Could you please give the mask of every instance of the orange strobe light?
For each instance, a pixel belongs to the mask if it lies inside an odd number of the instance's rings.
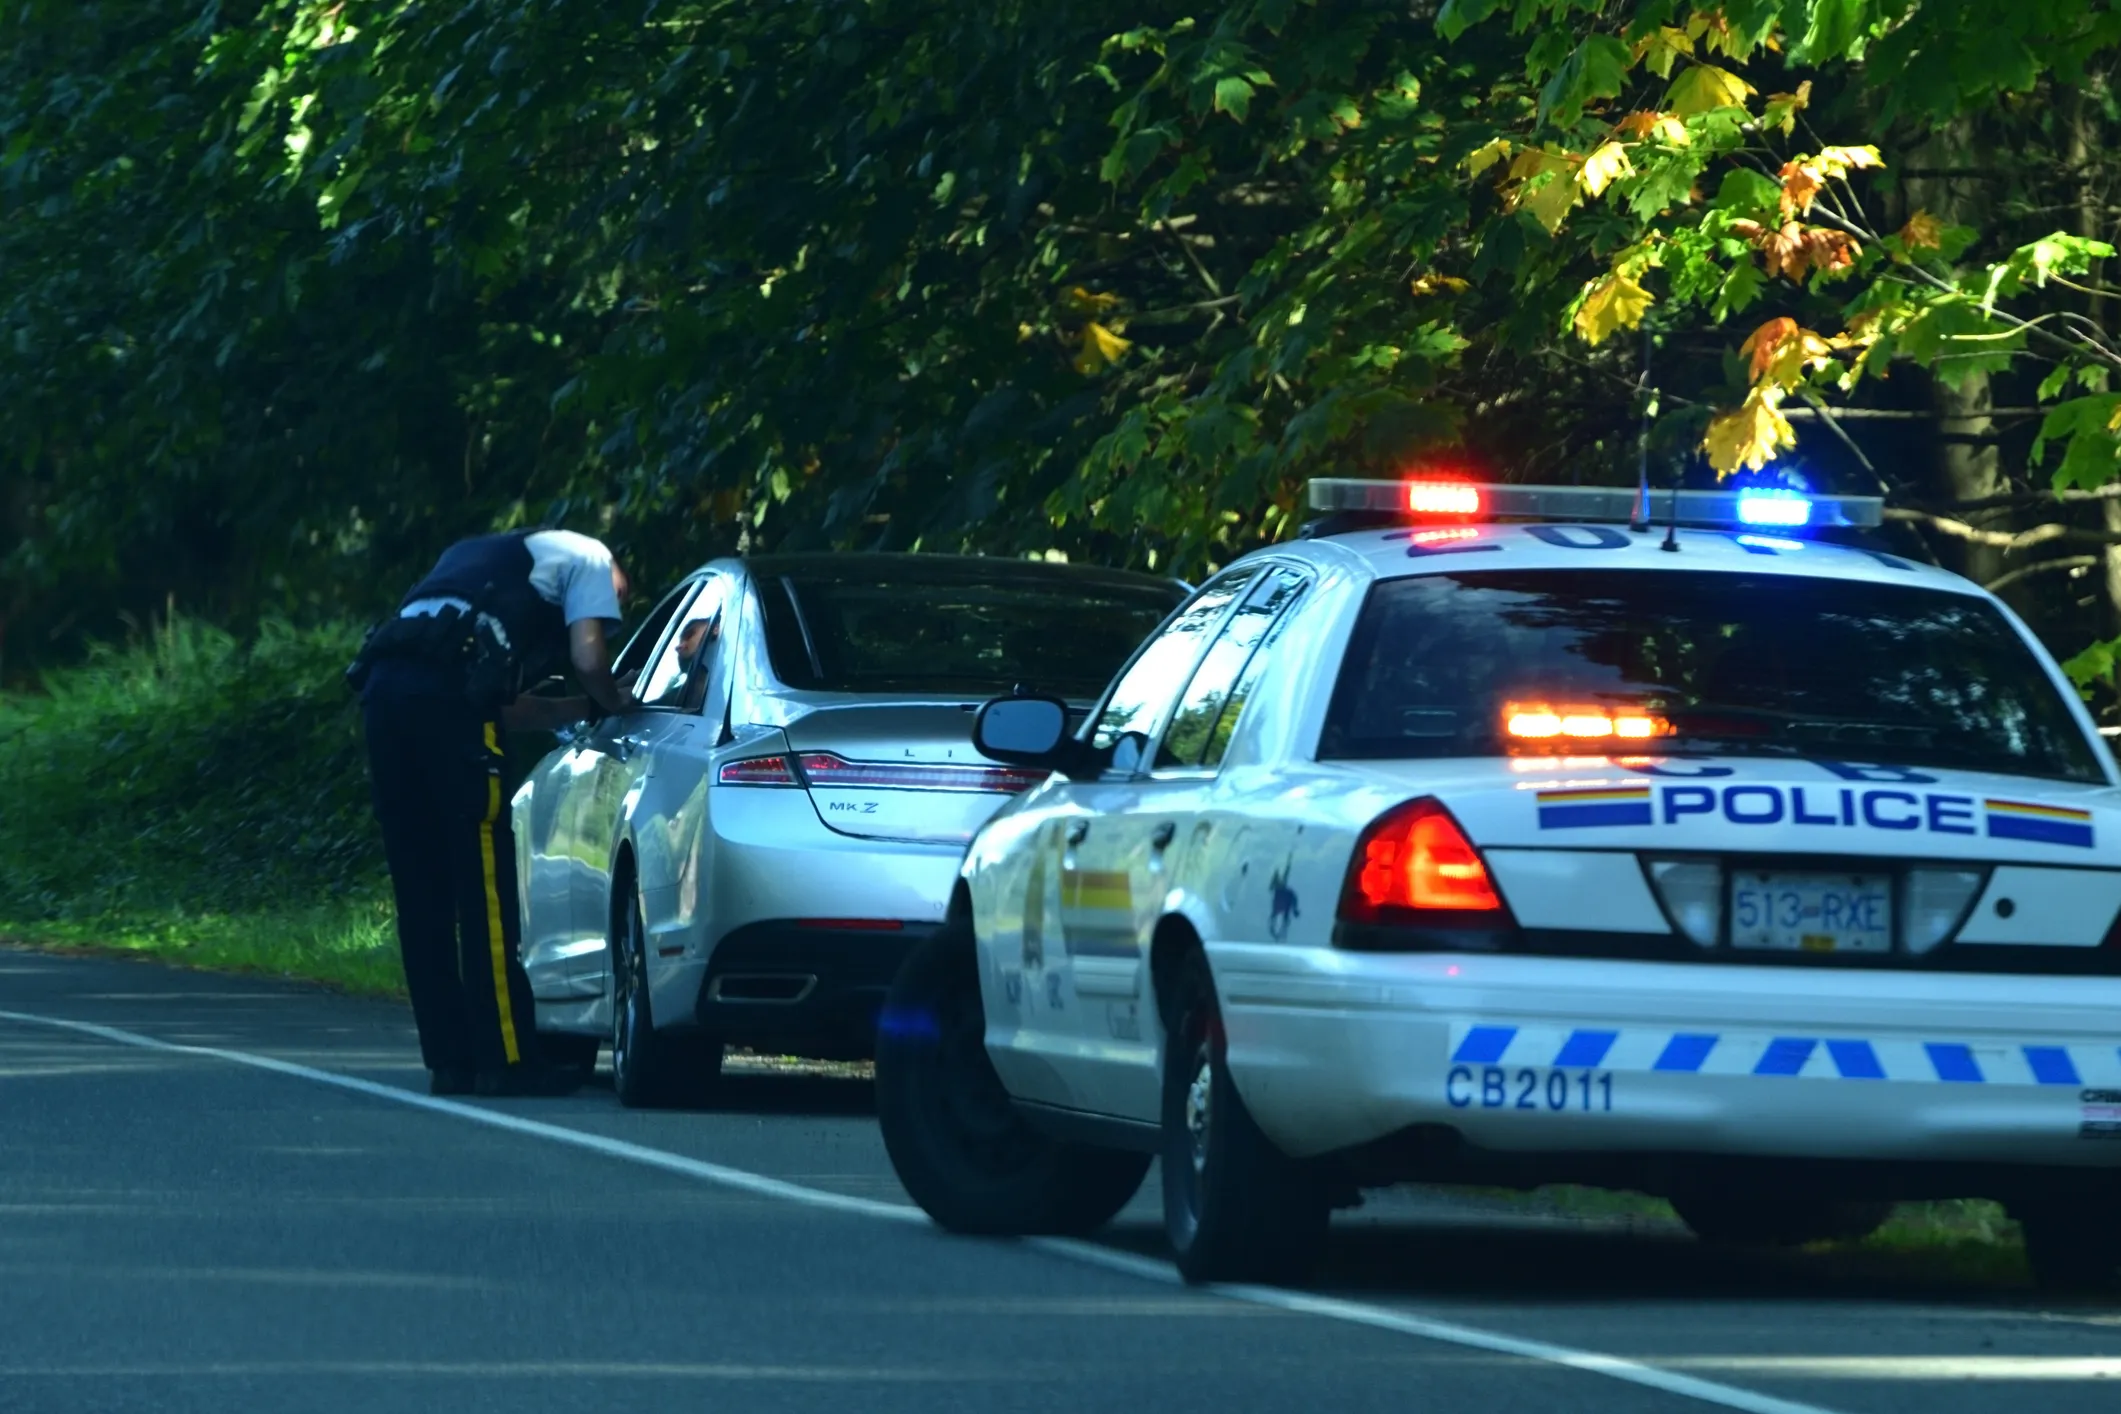
[[[1611,711],[1602,706],[1513,701],[1506,704],[1502,714],[1505,733],[1512,741],[1533,743],[1570,742],[1611,739],[1644,740],[1669,734],[1670,726],[1662,717],[1638,711]]]

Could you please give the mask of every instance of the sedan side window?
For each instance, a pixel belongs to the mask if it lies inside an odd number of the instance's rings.
[[[667,594],[654,608],[626,644],[612,666],[615,677],[630,672],[639,675],[643,673],[667,626],[697,587],[697,581],[688,581]]]
[[[1257,566],[1247,566],[1208,583],[1135,658],[1111,691],[1092,731],[1092,745],[1113,751],[1112,770],[1130,773],[1140,767],[1143,749],[1166,709],[1172,704],[1198,660],[1202,646],[1220,622],[1231,601],[1241,593],[1259,571]]]
[[[711,577],[704,582],[700,592],[688,605],[649,674],[637,691],[645,706],[683,709],[697,706],[711,669],[722,626],[727,584],[719,577]]]
[[[1188,686],[1158,750],[1156,769],[1211,767],[1219,765],[1245,700],[1255,685],[1266,660],[1261,645],[1271,627],[1307,585],[1305,578],[1295,570],[1277,567],[1260,578],[1210,646]]]

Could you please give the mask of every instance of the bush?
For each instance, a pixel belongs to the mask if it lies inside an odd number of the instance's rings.
[[[379,838],[369,813],[367,775],[358,711],[340,676],[360,641],[360,629],[346,624],[304,629],[270,622],[248,643],[202,624],[176,619],[139,644],[98,650],[86,665],[49,676],[45,696],[0,698],[0,918],[22,923],[246,912],[376,897],[384,888]]]

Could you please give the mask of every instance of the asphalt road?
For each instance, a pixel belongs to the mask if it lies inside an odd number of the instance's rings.
[[[631,1406],[918,1414],[1029,1410],[1278,1411],[1752,1411],[1756,1414],[1972,1414],[2036,1403],[2043,1414],[2121,1409],[2121,1307],[2045,1303],[2022,1288],[1940,1278],[1918,1263],[1715,1254],[1662,1227],[1532,1219],[1437,1195],[1391,1195],[1338,1223],[1324,1279],[1308,1293],[1186,1291],[1158,1257],[1153,1183],[1099,1244],[1011,1244],[950,1239],[908,1215],[878,1140],[864,1083],[816,1076],[739,1074],[714,1113],[632,1114],[596,1088],[560,1101],[431,1102],[401,1007],[128,963],[0,951],[0,1411],[602,1411]]]

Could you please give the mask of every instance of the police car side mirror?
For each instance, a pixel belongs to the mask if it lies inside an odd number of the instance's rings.
[[[1061,699],[1038,696],[1014,696],[992,699],[981,706],[973,727],[973,745],[983,756],[1007,764],[1065,769],[1061,761],[1068,738],[1066,705]]]

